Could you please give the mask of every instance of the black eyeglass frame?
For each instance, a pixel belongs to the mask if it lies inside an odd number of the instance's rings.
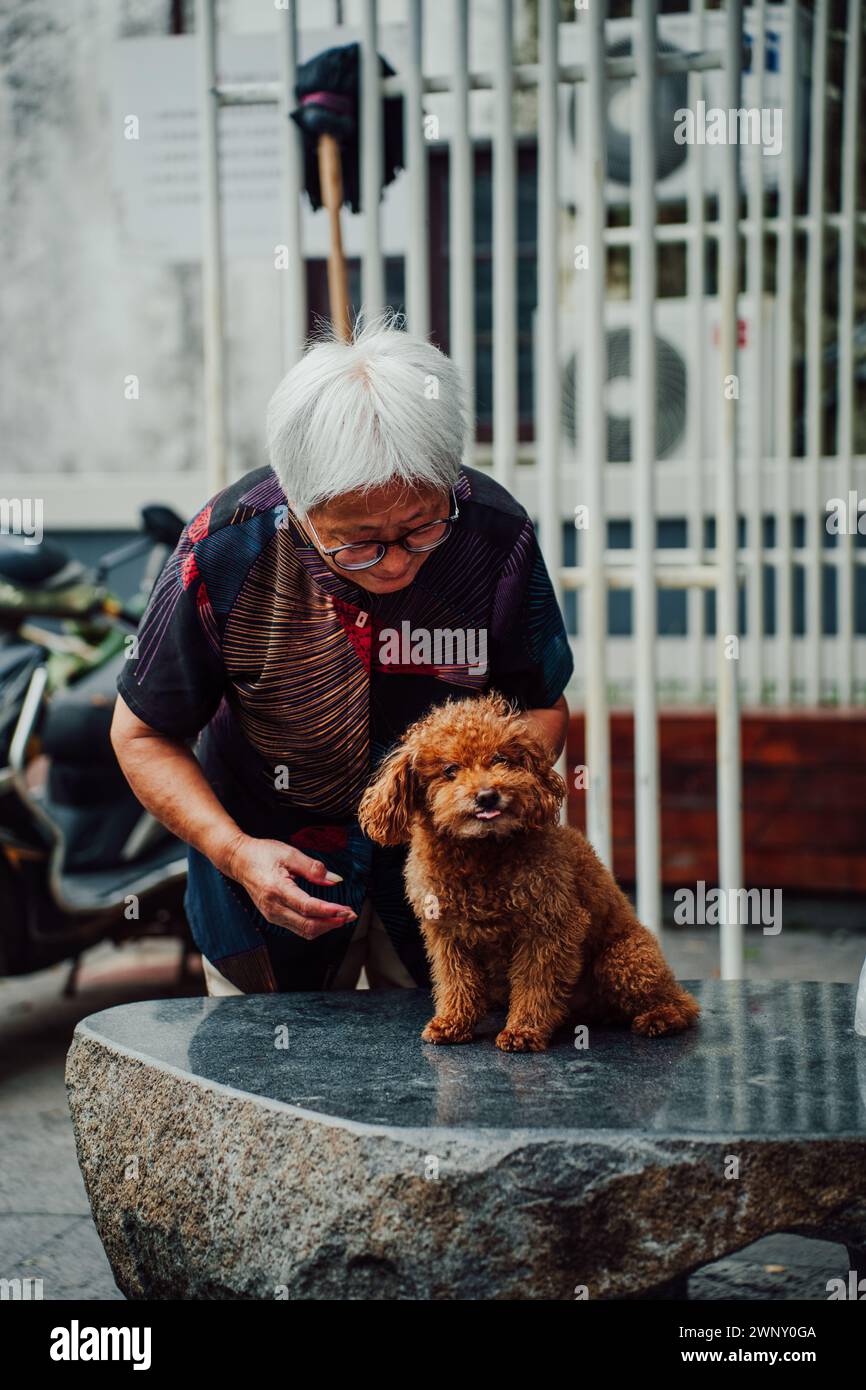
[[[304,517],[305,522],[310,528],[322,555],[334,559],[334,563],[348,572],[356,572],[370,568],[380,563],[391,546],[401,546],[407,553],[416,554],[426,553],[441,546],[452,534],[453,525],[459,518],[460,513],[453,485],[449,489],[453,503],[453,512],[446,518],[435,518],[411,529],[404,536],[392,541],[372,540],[349,543],[329,548],[323,546],[313,523],[309,516]],[[374,559],[358,565],[347,565],[335,558],[340,551],[364,548],[374,543],[381,551]],[[448,528],[442,537],[428,546],[412,547],[405,544],[406,540],[418,531],[443,524]]]

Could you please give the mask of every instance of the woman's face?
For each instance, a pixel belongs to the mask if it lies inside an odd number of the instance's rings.
[[[309,513],[323,548],[355,542],[377,540],[396,540],[412,529],[431,521],[448,517],[453,507],[449,490],[428,489],[411,491],[402,483],[393,483],[373,490],[346,493]],[[392,546],[375,566],[364,570],[348,571],[340,568],[331,557],[323,557],[330,568],[337,574],[371,593],[388,593],[404,588],[411,583],[432,551],[413,555],[400,546]]]

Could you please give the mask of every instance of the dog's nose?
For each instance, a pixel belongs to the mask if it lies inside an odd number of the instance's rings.
[[[485,810],[493,810],[499,803],[500,799],[500,795],[498,791],[494,789],[482,789],[477,792],[475,798],[476,803],[479,808]]]

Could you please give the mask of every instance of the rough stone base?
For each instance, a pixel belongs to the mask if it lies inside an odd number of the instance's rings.
[[[96,1224],[121,1291],[130,1299],[574,1299],[583,1286],[592,1300],[652,1296],[651,1292],[770,1233],[791,1231],[866,1245],[866,1137],[667,1136],[624,1132],[408,1127],[358,1123],[252,1095],[137,1055],[83,1026],[76,1033],[67,1063],[67,1081],[79,1159]],[[534,1085],[544,1084],[544,1057],[532,1061]],[[725,1176],[730,1154],[739,1158],[740,1178]]]

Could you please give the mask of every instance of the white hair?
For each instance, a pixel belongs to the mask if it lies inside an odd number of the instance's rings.
[[[412,487],[448,488],[457,480],[469,424],[463,385],[457,365],[432,344],[397,327],[399,317],[391,310],[370,319],[360,311],[349,343],[338,340],[332,332],[309,341],[308,350],[282,380],[270,400],[267,415],[267,445],[269,460],[290,503],[301,516],[330,499],[355,490],[366,490],[397,481]]]

